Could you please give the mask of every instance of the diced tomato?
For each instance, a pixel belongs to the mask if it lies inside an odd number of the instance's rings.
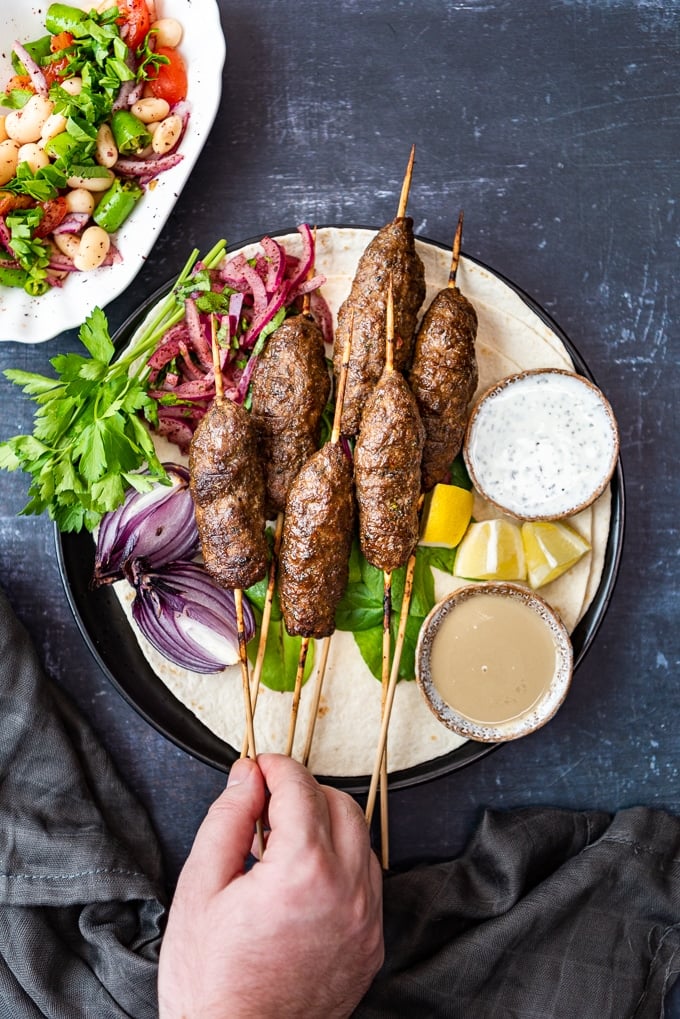
[[[73,42],[73,37],[71,33],[65,31],[52,36],[50,40],[50,49],[52,53],[57,53],[71,46]]]
[[[118,0],[117,5],[122,16],[118,20],[118,24],[126,27],[126,31],[122,33],[128,47],[134,51],[141,46],[149,31],[151,24],[150,14],[145,0]]]
[[[59,82],[66,76],[69,64],[69,56],[64,57],[45,64],[42,68],[43,74],[49,88],[52,85],[56,82]]]
[[[36,91],[28,75],[13,75],[7,83],[4,90],[8,94],[15,90],[28,91]]]
[[[44,238],[50,234],[62,221],[68,213],[68,205],[65,197],[57,197],[41,203],[43,211],[43,216],[39,224],[34,231],[36,237]]]
[[[168,47],[158,46],[155,52],[159,55],[167,57],[169,62],[161,64],[149,74],[148,85],[151,92],[155,97],[165,99],[171,106],[187,97],[188,86],[186,65],[180,53],[175,49]]]

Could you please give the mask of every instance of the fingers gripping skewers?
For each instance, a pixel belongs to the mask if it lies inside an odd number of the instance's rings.
[[[335,610],[347,584],[355,511],[352,465],[340,442],[340,418],[352,335],[350,331],[347,341],[336,401],[335,419],[330,440],[307,461],[291,485],[287,499],[280,557],[279,591],[284,622],[288,633],[303,638],[292,706],[287,753],[292,753],[304,664],[310,638],[330,637],[335,628]]]
[[[396,218],[377,233],[360,258],[349,295],[339,310],[334,345],[334,373],[339,376],[343,349],[352,321],[354,332],[341,429],[343,435],[357,435],[364,404],[381,375],[385,359],[384,332],[388,283],[391,277],[394,299],[395,345],[395,367],[402,369],[409,363],[418,312],[425,296],[424,266],[415,249],[412,220],[405,215],[415,153],[413,146],[403,185]]]
[[[448,285],[435,296],[424,316],[416,337],[413,360],[408,378],[418,404],[426,435],[422,468],[423,491],[427,492],[446,478],[451,464],[461,449],[468,415],[468,405],[477,387],[478,373],[475,351],[477,316],[474,308],[458,289],[456,278],[460,252],[463,218],[461,211],[455,237]]]

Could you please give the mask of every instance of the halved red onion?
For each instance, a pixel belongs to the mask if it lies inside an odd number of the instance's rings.
[[[137,559],[130,564],[129,579],[137,591],[132,607],[133,618],[146,638],[167,659],[181,667],[200,673],[216,673],[239,661],[238,633],[233,592],[217,586],[202,565],[187,561],[173,562],[152,571],[142,569]],[[248,642],[256,631],[251,605],[244,598],[243,609],[245,638]]]
[[[126,564],[132,557],[152,569],[174,560],[190,558],[197,552],[199,543],[189,482],[189,471],[180,465],[165,463],[165,468],[171,481],[170,485],[156,485],[148,492],[141,493],[131,488],[120,508],[104,516],[98,532],[93,579],[93,585],[98,586],[122,579],[126,574]]]

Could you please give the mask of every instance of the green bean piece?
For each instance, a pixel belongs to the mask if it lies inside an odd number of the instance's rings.
[[[49,32],[54,35],[64,32],[68,32],[74,34],[79,22],[85,19],[85,12],[81,9],[64,4],[58,3],[54,3],[48,8],[45,23]]]
[[[134,181],[117,178],[111,188],[104,193],[93,215],[94,222],[108,232],[112,233],[119,229],[130,214],[143,193],[143,188]]]
[[[119,153],[126,155],[134,155],[139,153],[151,143],[152,137],[145,124],[131,113],[124,110],[119,110],[114,113],[111,119],[111,127]]]

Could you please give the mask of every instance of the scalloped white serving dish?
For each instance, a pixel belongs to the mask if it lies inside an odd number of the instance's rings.
[[[216,0],[158,0],[159,15],[177,18],[183,24],[184,34],[180,49],[188,67],[188,100],[191,110],[190,120],[179,150],[184,157],[180,163],[157,178],[155,187],[147,192],[116,236],[116,244],[122,256],[122,263],[87,273],[72,274],[62,285],[37,298],[30,297],[21,289],[0,287],[0,341],[35,343],[46,341],[63,331],[79,325],[95,306],[104,307],[123,292],[142,267],[189,177],[212,127],[219,106],[226,47]],[[13,41],[25,42],[44,34],[44,10],[33,4],[14,4],[5,12],[0,33],[0,88],[11,76],[10,52]]]

